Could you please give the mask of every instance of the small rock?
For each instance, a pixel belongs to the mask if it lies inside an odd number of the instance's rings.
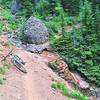
[[[89,83],[86,82],[78,73],[74,73],[77,79],[81,89],[89,89],[90,86]]]
[[[96,98],[96,93],[93,89],[90,93],[91,96],[95,96]]]
[[[21,100],[21,95],[18,95],[17,100]]]
[[[92,91],[96,88],[92,86],[90,88],[91,92]]]
[[[82,89],[88,89],[89,87],[89,83],[85,82],[86,81],[81,81],[80,86]]]
[[[100,100],[100,88],[96,88],[95,91],[97,96],[97,100]]]
[[[26,49],[27,51],[31,52],[40,53],[44,50],[47,49],[48,51],[49,45],[50,47],[49,43],[46,43],[38,45],[34,44],[27,44]]]

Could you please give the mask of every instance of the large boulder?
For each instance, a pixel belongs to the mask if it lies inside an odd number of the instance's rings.
[[[47,29],[45,25],[41,20],[36,18],[32,16],[27,20],[25,28],[25,35],[24,33],[25,38],[25,42],[31,44],[36,44],[37,45],[45,43],[48,41],[48,33]]]

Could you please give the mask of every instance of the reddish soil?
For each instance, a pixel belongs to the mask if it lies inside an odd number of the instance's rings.
[[[28,73],[26,74],[23,73],[18,70],[17,70],[15,66],[13,66],[7,71],[5,75],[1,76],[4,77],[7,79],[3,85],[0,85],[0,100],[74,100],[65,96],[61,93],[58,91],[56,91],[51,88],[51,84],[53,83],[53,80],[59,80],[63,82],[67,87],[69,90],[73,90],[72,89],[68,84],[67,82],[66,82],[55,74],[48,66],[47,64],[49,60],[50,61],[56,59],[58,56],[55,54],[47,52],[43,52],[40,56],[40,54],[36,54],[25,51],[12,46],[11,45],[9,46],[8,42],[6,37],[2,35],[1,37],[0,35],[0,60],[9,52],[9,48],[13,47],[14,48],[13,53],[16,54],[26,62],[25,67]]]

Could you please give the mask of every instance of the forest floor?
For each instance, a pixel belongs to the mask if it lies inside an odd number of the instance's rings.
[[[16,54],[26,62],[25,67],[28,73],[26,74],[22,73],[21,71],[17,70],[15,66],[12,66],[4,75],[0,75],[2,77],[6,79],[6,81],[2,84],[4,85],[0,85],[0,100],[73,100],[63,95],[60,91],[56,91],[51,88],[51,86],[54,80],[59,80],[65,83],[68,89],[71,90],[71,88],[68,84],[67,82],[66,82],[55,74],[48,66],[47,64],[49,60],[50,61],[56,59],[58,56],[56,54],[47,52],[43,52],[42,54],[37,54],[28,52],[20,49],[13,46],[9,46],[9,42],[7,41],[7,37],[3,35],[0,35],[0,60],[4,57],[2,56],[6,56],[9,51],[9,48],[12,47],[13,47],[13,53],[15,53]],[[6,58],[9,59],[9,58],[10,57]],[[1,61],[0,63],[1,65]]]

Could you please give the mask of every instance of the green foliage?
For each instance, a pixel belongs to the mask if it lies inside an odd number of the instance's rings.
[[[36,4],[35,11],[39,13],[40,17],[41,15],[43,20],[44,19],[48,16],[49,11],[48,13],[48,8],[49,4],[48,6],[49,2],[46,0],[41,0]]]
[[[53,46],[58,53],[64,58],[69,65],[70,68],[78,71],[84,74],[86,78],[90,80],[91,81],[92,81],[98,85],[100,85],[100,78],[99,80],[100,74],[99,75],[100,71],[99,69],[100,69],[99,63],[100,59],[99,57],[100,53],[99,54],[100,48],[99,42],[94,42],[92,45],[88,43],[86,44],[84,44],[84,38],[82,38],[79,32],[79,29],[75,29],[74,31],[75,33],[73,36],[73,31],[69,33],[66,33],[65,37],[61,37],[56,39],[55,40],[53,44]],[[97,79],[93,80],[95,78]],[[94,78],[92,79],[90,78]]]
[[[51,86],[52,89],[57,89],[57,87],[56,83],[53,83]]]
[[[93,9],[95,10],[98,5],[99,9],[100,11],[100,0],[90,0],[88,1],[92,2]],[[95,12],[95,11],[94,10],[94,12]]]
[[[94,30],[94,31],[97,35],[99,39],[100,35],[100,13],[98,5],[95,10],[94,17],[93,15],[94,21],[93,25],[94,23],[94,28],[93,26]]]
[[[21,41],[22,40],[23,42],[24,38],[24,34],[25,26],[26,18],[24,16],[21,21],[22,22],[19,22],[20,31],[19,36]]]
[[[3,26],[4,26],[2,22],[0,22],[0,30],[3,30]]]
[[[7,79],[1,76],[0,77],[0,85],[3,85],[6,80]]]
[[[48,29],[50,36],[51,42],[52,40],[52,36],[53,38],[55,34],[60,35],[58,36],[65,35],[62,33],[66,32],[66,28],[67,24],[71,25],[76,21],[72,19],[74,18],[72,17],[68,17],[67,13],[65,12],[61,4],[60,3],[59,1],[57,4],[56,2],[55,11],[55,16],[51,16],[51,19],[47,19],[45,23]]]
[[[4,19],[8,20],[12,18],[12,15],[10,10],[8,9],[2,9],[0,13],[4,18]]]
[[[46,0],[48,1],[44,0],[40,0],[37,4],[35,8],[35,11],[34,16],[38,15],[41,16],[42,19],[49,19],[47,18],[52,17],[53,18],[57,16],[61,17],[60,20],[63,20],[64,20],[65,16],[64,18],[65,13],[60,1],[58,0],[53,1],[55,0]],[[63,19],[61,19],[61,18],[62,18]]]
[[[61,22],[59,20],[58,22],[56,21],[49,20],[51,21],[46,21],[45,23],[48,29],[50,36],[54,35],[55,33],[59,33],[59,29],[61,28]]]
[[[22,4],[22,10],[15,15],[17,16],[21,16],[24,18],[22,22],[20,23],[22,24],[20,27],[20,33],[19,35],[21,40],[25,39],[24,38],[24,34],[25,24],[26,18],[28,18],[32,15],[41,19],[44,20],[49,32],[50,41],[52,45],[56,52],[58,52],[61,56],[61,57],[65,59],[65,60],[69,65],[70,69],[73,69],[78,71],[83,74],[86,78],[92,82],[93,82],[99,86],[100,86],[100,63],[99,65],[100,59],[100,4],[100,0],[40,0],[36,3],[33,3],[34,0],[21,0]],[[13,17],[9,8],[12,1],[13,0],[0,0],[0,4],[1,8],[3,5],[3,9],[2,11],[0,7],[0,16],[3,16],[5,20],[8,20],[9,27],[15,30],[18,26],[18,22]],[[77,28],[73,27],[77,20],[77,16],[73,17],[68,15],[78,15],[79,12],[79,14],[80,28]],[[71,25],[73,28],[71,32],[65,32],[67,31],[66,28],[67,25]],[[0,21],[0,30],[4,30],[2,21]],[[4,69],[1,68],[0,70],[2,74],[3,73],[5,72]],[[56,68],[54,64],[52,67],[52,68]],[[80,2],[82,4],[79,6]]]
[[[99,15],[99,11],[100,10],[96,9],[94,16],[92,11],[91,4],[86,0],[85,1],[81,7],[81,14],[80,12],[81,20],[81,27],[79,28],[72,28],[74,29],[70,32],[66,32],[63,34],[65,35],[58,38],[54,38],[54,41],[52,42],[54,50],[57,52],[61,55],[61,57],[65,59],[65,60],[68,64],[70,68],[71,69],[79,71],[82,75],[84,75],[86,79],[87,79],[91,82],[93,82],[97,85],[100,86],[100,63],[99,65],[100,59],[100,44],[99,46],[100,40],[100,31],[99,27],[100,23],[97,23],[99,22],[100,18]],[[98,22],[96,21],[98,20]]]
[[[53,62],[49,62],[48,64],[50,67],[52,69],[56,71],[58,69],[58,65],[60,65],[56,62],[58,61],[51,61]]]
[[[63,6],[65,11],[66,11],[70,14],[68,15],[76,15],[80,12],[79,11],[80,0],[61,0]]]
[[[63,31],[65,31],[65,24],[66,26],[68,19],[67,21],[67,17],[66,15],[66,20],[65,18],[63,22],[60,16],[57,16],[55,17],[51,20],[45,22],[46,26],[47,26],[50,36],[50,37],[57,33],[59,35],[63,35]]]
[[[80,17],[82,24],[82,30],[83,30],[82,34],[84,35],[93,33],[93,29],[92,31],[93,25],[93,16],[92,18],[93,14],[92,16],[92,10],[91,3],[86,0],[83,2],[81,2],[80,13]]]
[[[1,78],[0,80],[0,85],[4,84],[3,83],[3,80]]]
[[[6,8],[4,8],[6,9],[2,8],[0,13],[0,17],[1,15],[4,19],[4,20],[8,21],[8,27],[14,30],[17,29],[18,25],[18,24],[17,20],[13,17],[10,10]],[[0,25],[0,29],[1,27],[3,31],[4,30],[3,25],[3,21],[1,20]]]
[[[32,0],[21,0],[22,8],[23,13],[26,18],[28,18],[32,15],[33,11],[33,4]]]
[[[61,3],[57,3],[57,6],[55,8],[57,15],[59,15],[59,19],[61,22],[61,28],[62,36],[65,31],[64,27],[65,29],[66,19],[67,15],[66,14],[64,11],[63,6],[62,8]]]
[[[9,19],[8,22],[9,29],[10,28],[14,30],[16,30],[18,28],[18,24],[17,20],[12,18],[13,19]]]
[[[81,93],[80,91],[76,90],[75,90],[71,92],[69,92],[65,85],[62,83],[58,81],[54,83],[51,85],[52,88],[56,90],[56,89],[60,89],[63,93],[65,95],[69,97],[74,98],[78,100],[89,100],[89,98]]]
[[[21,32],[19,34],[20,40],[23,41],[24,41],[24,27]]]
[[[11,65],[5,62],[4,62],[2,66],[0,66],[0,74],[5,74],[5,73],[11,66]]]

